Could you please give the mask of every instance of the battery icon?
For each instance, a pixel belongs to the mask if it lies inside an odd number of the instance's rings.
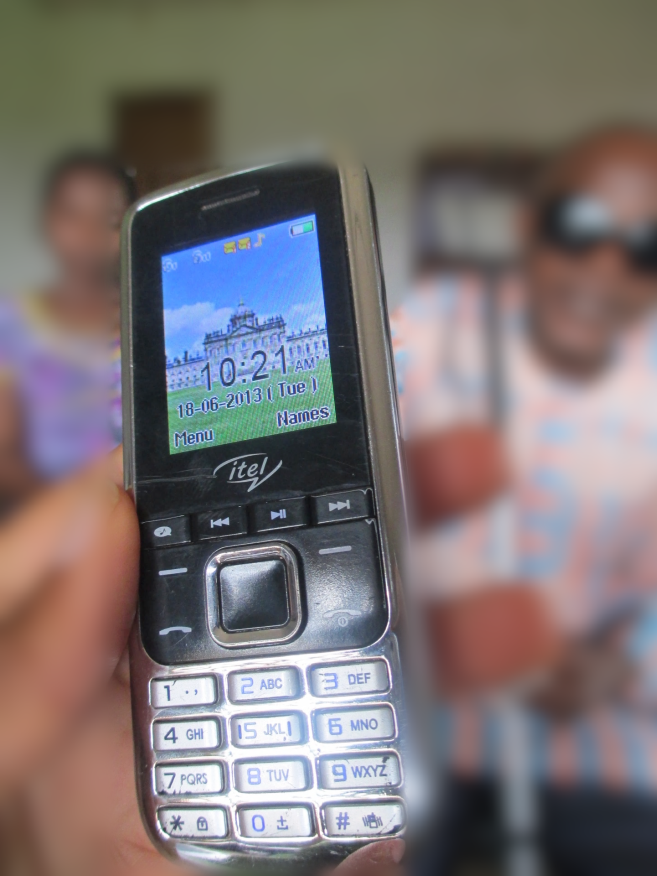
[[[290,233],[292,237],[297,236],[314,231],[314,224],[313,220],[307,220],[307,221],[290,226]]]

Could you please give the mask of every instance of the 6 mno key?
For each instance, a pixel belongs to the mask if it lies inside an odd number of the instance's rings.
[[[125,483],[134,495],[142,533],[139,611],[131,642],[131,672],[139,796],[149,832],[168,857],[219,865],[263,865],[313,868],[385,836],[408,834],[415,820],[406,787],[436,784],[410,730],[417,724],[405,693],[416,673],[404,673],[399,580],[405,528],[394,381],[371,187],[363,167],[320,158],[267,166],[228,175],[211,174],[150,195],[131,208],[123,229],[122,342]]]

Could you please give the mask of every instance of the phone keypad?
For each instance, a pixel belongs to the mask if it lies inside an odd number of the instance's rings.
[[[207,803],[207,796],[230,794],[231,806],[159,807],[159,825],[169,837],[191,840],[220,840],[234,836],[249,841],[295,840],[304,842],[317,836],[353,838],[394,835],[404,829],[404,804],[397,798],[372,799],[371,795],[396,794],[403,783],[402,765],[395,749],[382,750],[376,743],[393,744],[397,733],[395,710],[390,701],[391,684],[388,660],[376,658],[308,664],[305,670],[294,666],[239,668],[222,678],[216,674],[151,680],[151,702],[161,710],[152,726],[155,790],[164,804],[167,797]],[[270,710],[269,702],[291,698],[303,703],[303,709]],[[198,750],[217,750],[218,760],[198,760]],[[327,707],[327,699],[351,696],[348,705]],[[360,791],[368,795],[366,803],[352,797]],[[168,719],[167,709],[183,709]],[[180,760],[186,750],[190,752],[188,761]],[[339,802],[344,791],[351,799]],[[225,683],[226,698],[219,696]],[[244,705],[254,703],[249,712]]]
[[[171,838],[218,841],[232,836],[247,841],[308,841],[319,836],[357,840],[362,837],[396,835],[405,825],[404,803],[396,796],[403,783],[402,766],[395,745],[397,729],[388,660],[378,656],[368,659],[320,663],[308,661],[306,668],[285,665],[277,667],[247,666],[228,672],[224,679],[217,674],[151,680],[151,703],[159,710],[152,725],[155,790],[163,805],[158,808],[159,827]],[[301,704],[291,709],[271,709],[270,702],[291,698]],[[197,805],[213,795],[225,795],[226,806]],[[199,759],[199,750],[216,750],[218,759]],[[185,798],[191,805],[177,808],[169,798]],[[349,696],[343,707],[326,700]],[[368,795],[365,802],[354,797],[359,791]],[[173,716],[167,717],[171,708],[179,709]],[[219,696],[225,685],[226,698]],[[341,801],[344,792],[350,799]]]

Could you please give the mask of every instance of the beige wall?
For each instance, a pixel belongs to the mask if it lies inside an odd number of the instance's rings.
[[[165,0],[150,3],[145,0],[80,0],[56,11],[44,0],[1,0],[0,15],[0,283],[25,283],[43,268],[29,237],[36,178],[44,161],[70,144],[103,144],[110,135],[108,101],[118,91],[174,86],[211,87],[219,100],[217,143],[222,158],[232,162],[274,143],[289,143],[309,134],[340,136],[352,142],[370,163],[379,200],[388,284],[395,300],[405,286],[406,220],[409,162],[417,147],[439,140],[551,141],[593,122],[621,116],[657,120],[657,1],[639,0],[385,0]]]

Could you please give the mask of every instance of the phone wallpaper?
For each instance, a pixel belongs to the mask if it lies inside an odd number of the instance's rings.
[[[317,232],[316,216],[310,215],[164,256],[162,261],[169,437],[171,454],[334,423],[336,419]]]

